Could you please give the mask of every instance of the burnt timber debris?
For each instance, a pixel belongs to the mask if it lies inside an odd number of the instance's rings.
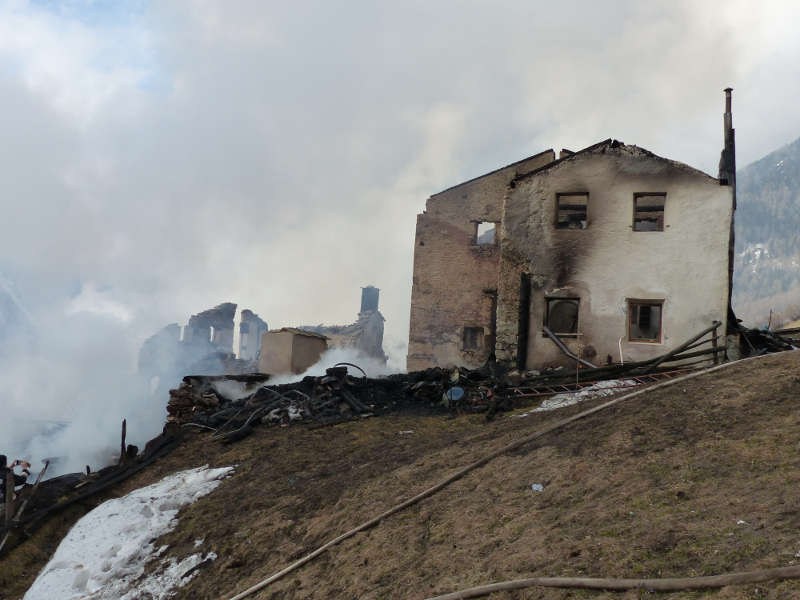
[[[227,443],[247,436],[256,425],[283,426],[303,422],[319,426],[406,410],[427,413],[445,413],[449,411],[481,412],[488,411],[492,402],[491,386],[495,383],[488,368],[475,370],[434,368],[427,371],[369,379],[357,365],[337,364],[320,377],[306,377],[293,384],[267,385],[268,376],[257,375],[221,377],[207,376],[186,376],[177,390],[171,390],[167,409],[169,426],[199,427],[213,431],[213,438]],[[463,390],[458,402],[444,401],[447,391],[456,388]]]
[[[147,443],[143,452],[139,454],[135,446],[128,445],[118,464],[107,467],[95,472],[89,471],[62,475],[49,479],[43,479],[44,472],[47,468],[47,462],[34,486],[26,486],[19,491],[13,511],[15,516],[0,528],[0,539],[4,543],[0,547],[0,557],[17,546],[30,536],[49,519],[57,515],[67,508],[113,487],[137,473],[174,449],[180,442],[180,435],[166,431]]]
[[[724,357],[727,348],[720,344],[717,330],[723,324],[717,321],[666,354],[647,360],[588,367],[580,363],[573,369],[561,367],[529,372],[508,371],[489,361],[479,369],[433,367],[426,370],[371,379],[355,364],[337,364],[320,377],[309,376],[296,383],[269,385],[269,375],[209,376],[186,376],[178,388],[170,391],[168,407],[168,427],[192,427],[211,431],[211,438],[227,444],[244,438],[258,426],[286,426],[297,423],[319,426],[403,411],[415,411],[421,414],[486,413],[487,418],[519,406],[528,399],[584,389],[600,381],[625,379],[625,385],[654,383],[708,365],[710,359],[717,365]],[[753,343],[752,355],[794,349],[799,341],[771,332],[743,329],[742,334]]]
[[[399,412],[426,414],[484,413],[489,420],[498,413],[529,405],[533,399],[565,392],[579,391],[600,381],[622,379],[640,384],[656,384],[708,365],[707,356],[723,357],[725,348],[719,345],[716,333],[719,323],[715,323],[675,349],[657,358],[638,362],[614,363],[594,368],[554,368],[523,372],[507,370],[490,361],[478,369],[436,368],[372,379],[356,365],[348,363],[337,364],[320,377],[307,377],[295,383],[269,386],[269,375],[263,374],[186,376],[178,388],[170,391],[167,423],[162,434],[149,441],[140,454],[135,446],[125,443],[126,427],[123,423],[118,464],[97,471],[66,474],[19,489],[11,520],[0,527],[0,556],[18,546],[49,519],[68,507],[110,489],[143,469],[178,446],[186,428],[210,432],[211,439],[223,443],[235,442],[249,435],[258,426],[302,425],[316,427]],[[800,345],[800,329],[777,331],[740,328],[738,334],[745,339],[749,356],[797,349]],[[619,387],[621,391],[631,391],[628,383]]]

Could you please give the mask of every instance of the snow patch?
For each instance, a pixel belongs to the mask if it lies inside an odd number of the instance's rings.
[[[217,554],[210,551],[207,555],[193,554],[179,561],[174,558],[169,558],[161,562],[158,568],[121,597],[120,600],[137,600],[144,598],[162,599],[172,596],[171,589],[185,585],[194,578],[198,571],[197,567],[204,562],[216,560]]]
[[[188,582],[195,574],[191,570],[202,562],[215,559],[215,554],[194,554],[183,559],[164,558],[154,571],[140,582],[146,563],[161,556],[166,550],[166,545],[156,549],[153,542],[160,536],[174,529],[177,523],[176,515],[180,509],[214,490],[233,471],[233,467],[209,469],[207,465],[171,475],[152,485],[133,491],[123,497],[106,501],[79,520],[72,528],[26,594],[23,600],[131,600],[144,597],[165,600],[173,595],[171,590]]]
[[[622,388],[632,387],[640,384],[637,381],[628,379],[613,380],[601,381],[575,392],[565,393],[558,394],[544,400],[540,406],[529,411],[513,416],[520,417],[524,417],[536,412],[548,411],[562,408],[573,405],[588,399],[593,398],[607,396],[615,393]]]

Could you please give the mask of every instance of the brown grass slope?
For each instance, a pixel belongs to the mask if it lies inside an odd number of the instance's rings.
[[[347,541],[252,598],[420,598],[494,581],[532,576],[660,577],[701,575],[791,565],[800,553],[800,352],[790,352],[744,363],[640,396],[574,423],[480,469],[418,505]],[[585,405],[486,424],[480,417],[384,417],[325,428],[259,429],[252,437],[228,447],[209,442],[206,433],[194,433],[178,450],[129,482],[119,493],[150,482],[171,471],[207,463],[217,466],[238,464],[236,475],[211,494],[182,511],[178,528],[158,542],[170,544],[169,554],[182,556],[195,552],[193,540],[204,537],[203,551],[214,550],[220,558],[202,567],[193,581],[179,591],[177,599],[227,598],[265,578],[335,536],[432,485],[460,467],[551,422],[585,409]],[[787,581],[723,589],[719,592],[660,594],[662,598],[800,598],[800,582]],[[533,589],[496,595],[492,598],[651,598],[647,592],[614,593],[573,590]],[[532,482],[544,484],[544,492],[530,491]]]

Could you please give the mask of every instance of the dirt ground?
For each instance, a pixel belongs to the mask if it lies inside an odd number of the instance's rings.
[[[428,499],[347,540],[251,598],[268,599],[423,598],[489,582],[535,576],[658,577],[705,575],[795,564],[800,556],[800,352],[791,352],[737,364],[726,369],[644,394],[563,428],[477,470]],[[157,542],[169,544],[168,555],[182,557],[195,552],[195,540],[204,539],[200,551],[217,553],[177,595],[179,599],[228,598],[276,572],[323,543],[445,478],[455,470],[550,423],[593,405],[589,404],[524,417],[502,416],[490,424],[477,414],[454,417],[388,416],[322,428],[259,429],[246,440],[227,446],[208,441],[208,433],[191,433],[181,447],[117,489],[114,496],[154,481],[167,473],[208,463],[212,466],[237,465],[236,473],[213,493],[181,511],[178,528]],[[663,598],[799,598],[800,580],[726,588],[708,593],[657,594]],[[617,592],[535,589],[494,594],[492,599],[655,598],[649,592]],[[56,528],[30,539],[7,558],[22,565],[28,556],[29,581],[59,534]],[[530,488],[536,482],[544,487],[541,493]]]

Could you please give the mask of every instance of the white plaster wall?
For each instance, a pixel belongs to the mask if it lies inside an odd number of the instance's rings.
[[[528,368],[569,363],[550,340],[543,337],[544,299],[548,294],[580,295],[579,337],[564,339],[573,352],[590,345],[597,354],[592,362],[605,364],[607,354],[619,361],[618,341],[621,336],[625,361],[647,359],[664,353],[718,320],[724,323],[719,332],[723,336],[728,302],[728,249],[732,207],[732,189],[695,170],[629,146],[578,156],[517,182],[507,197],[503,231],[515,237],[503,241],[504,256],[523,256],[523,262],[510,272],[529,268],[535,283],[532,293],[528,353]],[[664,299],[661,343],[627,342],[627,299]],[[633,227],[633,194],[643,192],[666,193],[664,232],[634,232]],[[588,228],[584,230],[556,230],[556,193],[589,191]],[[504,314],[510,319],[514,309],[506,304]]]

